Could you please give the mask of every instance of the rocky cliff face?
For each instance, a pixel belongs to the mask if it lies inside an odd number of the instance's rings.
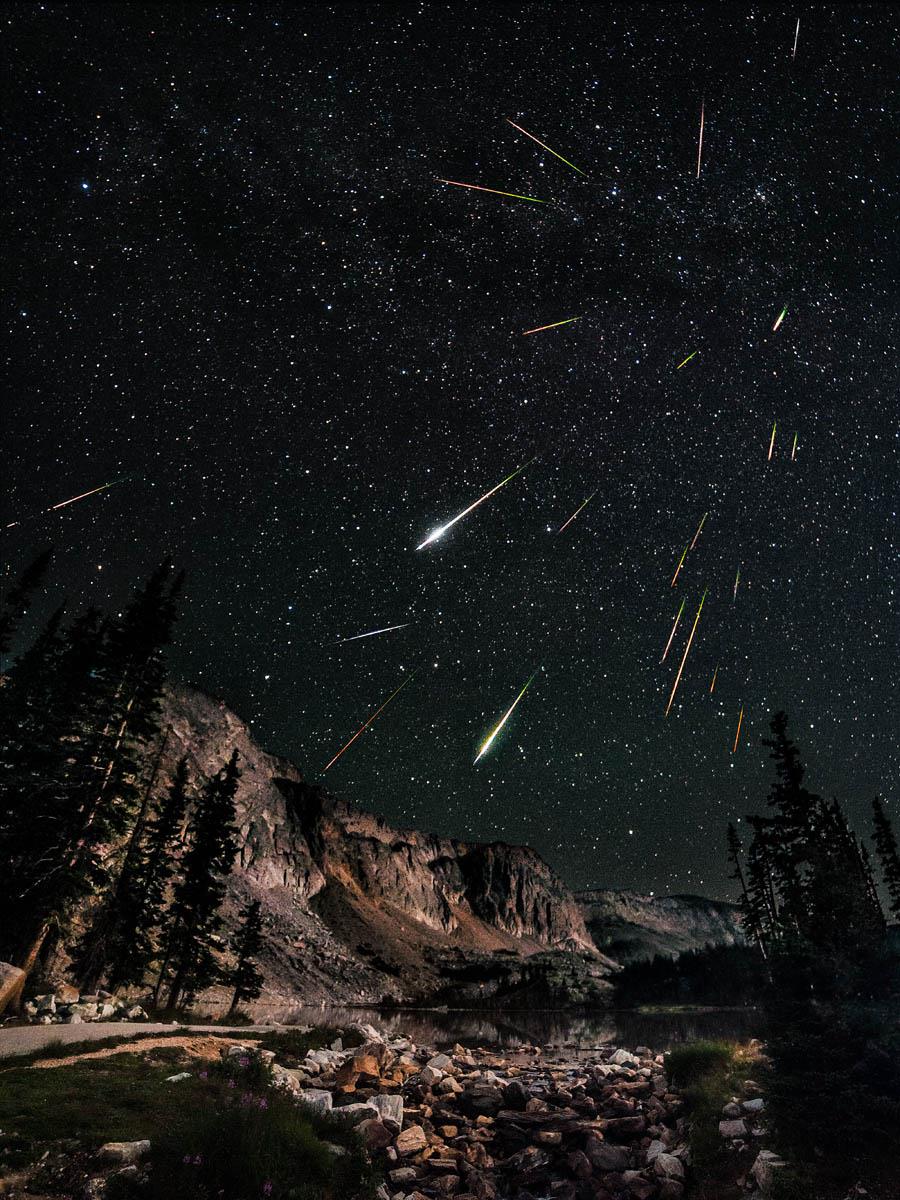
[[[499,843],[470,844],[413,831],[397,831],[373,815],[355,809],[305,781],[295,765],[267,754],[256,746],[245,724],[222,704],[193,689],[178,687],[167,691],[161,727],[168,731],[162,752],[157,786],[165,786],[183,754],[195,780],[205,781],[236,748],[242,773],[236,800],[241,841],[240,860],[231,880],[228,913],[233,913],[250,896],[260,899],[269,922],[265,968],[271,993],[310,1000],[376,1001],[385,996],[407,999],[434,993],[442,977],[442,958],[465,952],[487,953],[504,951],[527,955],[550,949],[582,952],[606,967],[597,953],[575,897],[533,850]]]
[[[578,893],[577,898],[596,948],[623,964],[650,958],[657,954],[672,956],[710,944],[731,945],[745,941],[737,905],[690,895],[650,896],[628,891],[594,889]]]

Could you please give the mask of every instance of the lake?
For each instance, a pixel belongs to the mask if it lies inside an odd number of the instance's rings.
[[[441,1046],[457,1043],[512,1048],[524,1043],[565,1046],[586,1050],[604,1045],[631,1047],[642,1044],[660,1052],[680,1043],[704,1039],[748,1040],[762,1034],[763,1014],[754,1009],[672,1012],[531,1010],[387,1009],[301,1005],[266,1009],[265,1016],[286,1024],[331,1024],[339,1027],[362,1021],[388,1033],[406,1035],[419,1044]],[[264,1011],[255,1008],[254,1019],[259,1019]]]

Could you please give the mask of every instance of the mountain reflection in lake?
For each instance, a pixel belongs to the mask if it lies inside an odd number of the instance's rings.
[[[628,1011],[583,1012],[530,1010],[496,1011],[416,1009],[394,1010],[302,1005],[290,1008],[268,1009],[264,1015],[284,1024],[328,1024],[340,1027],[360,1022],[369,1023],[386,1033],[409,1036],[416,1044],[439,1046],[456,1043],[514,1048],[525,1042],[540,1045],[566,1045],[587,1049],[605,1044],[624,1046],[646,1045],[659,1052],[679,1043],[704,1039],[722,1039],[744,1041],[761,1034],[762,1015],[754,1009],[651,1013]],[[264,1014],[258,1009],[255,1020]]]

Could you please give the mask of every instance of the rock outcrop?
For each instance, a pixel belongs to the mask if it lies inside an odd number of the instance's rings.
[[[686,951],[699,949],[709,944],[720,945],[740,944],[745,940],[737,905],[693,895],[657,896],[600,888],[579,892],[577,896],[588,930],[596,947],[623,965],[661,955],[675,956]]]
[[[442,954],[513,952],[526,957],[550,950],[586,955],[606,969],[595,948],[574,895],[532,849],[500,843],[468,843],[411,830],[397,831],[375,815],[360,811],[306,781],[294,764],[267,754],[255,744],[246,725],[223,704],[194,689],[179,687],[167,690],[160,727],[168,731],[160,760],[157,787],[166,786],[180,757],[186,756],[193,779],[206,780],[236,748],[242,774],[236,798],[241,845],[238,866],[232,877],[228,911],[233,912],[250,896],[261,900],[268,923],[265,970],[269,990],[295,999],[370,1002],[384,998],[411,999],[433,994],[442,980]]]

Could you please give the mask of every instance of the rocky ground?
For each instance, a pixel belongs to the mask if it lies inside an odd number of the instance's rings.
[[[337,1049],[312,1052],[298,1070],[275,1070],[303,1102],[330,1108],[355,1123],[374,1157],[384,1163],[388,1197],[401,1200],[448,1196],[463,1200],[552,1196],[561,1200],[613,1200],[617,1198],[676,1200],[683,1195],[688,1154],[679,1098],[668,1090],[661,1056],[642,1046],[633,1054],[623,1049],[603,1050],[576,1062],[529,1047],[509,1059],[489,1050],[470,1051],[458,1045],[448,1054],[419,1049],[403,1038],[385,1043],[369,1028],[369,1041],[348,1055]]]
[[[253,1032],[223,1040],[209,1039],[168,1080],[173,1087],[192,1077],[192,1060],[215,1056],[262,1060],[276,1085],[291,1093],[300,1104],[340,1119],[358,1134],[385,1177],[379,1200],[674,1200],[690,1194],[691,1174],[688,1125],[680,1096],[669,1086],[663,1056],[642,1045],[630,1050],[609,1046],[582,1053],[570,1048],[521,1047],[509,1054],[455,1045],[448,1053],[416,1045],[407,1037],[387,1037],[369,1025],[359,1025],[347,1040],[364,1042],[346,1050],[340,1038],[295,1060],[290,1053],[259,1049]],[[736,1153],[751,1151],[739,1185],[747,1195],[762,1197],[782,1162],[758,1147],[763,1133],[763,1099],[732,1100],[723,1112],[719,1134]],[[103,1196],[108,1178],[117,1173],[140,1174],[152,1150],[149,1141],[105,1145],[96,1152],[96,1171],[84,1195]]]

